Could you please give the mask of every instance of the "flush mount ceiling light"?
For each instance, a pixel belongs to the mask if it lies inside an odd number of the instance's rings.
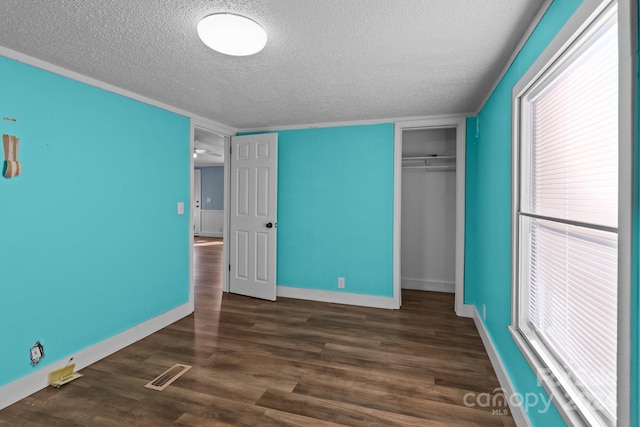
[[[267,40],[267,35],[265,30],[256,22],[244,16],[228,13],[217,13],[205,17],[199,23],[197,27],[198,35],[205,44],[212,49],[224,54],[235,56],[246,56],[254,54],[262,50],[266,44]]]

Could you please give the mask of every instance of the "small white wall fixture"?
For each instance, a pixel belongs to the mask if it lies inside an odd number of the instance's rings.
[[[464,288],[465,200],[466,121],[465,117],[452,117],[405,121],[399,121],[395,123],[394,144],[394,222],[393,263],[394,267],[393,280],[393,297],[396,308],[400,308],[401,304],[401,217],[402,195],[402,140],[403,132],[407,130],[426,129],[443,129],[447,128],[456,130],[456,210],[455,273],[455,311],[458,316],[473,317],[473,306],[464,304]]]

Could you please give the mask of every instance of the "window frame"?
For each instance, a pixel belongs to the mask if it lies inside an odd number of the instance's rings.
[[[520,140],[528,131],[521,122],[523,116],[523,100],[532,88],[539,84],[541,77],[551,77],[574,52],[579,51],[584,41],[608,12],[617,4],[618,12],[619,90],[619,109],[618,242],[618,297],[617,406],[617,425],[629,425],[631,416],[631,367],[631,289],[632,257],[632,231],[638,229],[632,217],[634,183],[633,178],[633,164],[636,51],[637,29],[637,2],[632,0],[585,0],[582,4],[540,56],[514,87],[512,95],[512,125],[512,317],[509,329],[515,342],[536,375],[539,382],[552,397],[556,408],[569,425],[580,425],[594,420],[594,414],[572,409],[575,402],[567,396],[566,391],[571,391],[571,385],[548,374],[548,365],[541,359],[531,343],[525,338],[518,325],[524,310],[522,303],[523,296],[519,284],[519,257],[524,243],[519,239],[519,217],[521,194],[521,172],[526,165],[521,164]],[[596,417],[596,421],[601,421],[601,417]]]

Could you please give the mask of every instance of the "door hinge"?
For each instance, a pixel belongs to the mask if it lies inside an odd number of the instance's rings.
[[[230,269],[227,271],[231,271],[231,266],[230,263],[228,267]]]
[[[229,151],[231,155],[232,153],[232,146],[231,145],[229,146],[230,150]]]

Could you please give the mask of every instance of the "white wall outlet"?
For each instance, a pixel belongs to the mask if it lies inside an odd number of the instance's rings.
[[[482,313],[483,321],[487,322],[486,321],[486,306],[487,305],[483,304],[482,309]]]
[[[206,199],[207,203],[211,203],[211,198],[209,197]]]
[[[343,277],[339,277],[338,280],[338,288],[345,288],[345,279]]]

